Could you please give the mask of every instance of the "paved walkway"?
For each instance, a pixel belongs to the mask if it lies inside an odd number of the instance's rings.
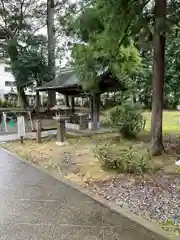
[[[0,223],[0,240],[117,240],[121,239],[126,240],[136,239],[141,240],[150,240],[152,236],[147,238],[145,230],[139,232],[135,224],[130,224],[125,220],[119,221],[119,215],[115,213],[78,191],[57,180],[43,172],[21,161],[15,157],[9,154],[0,147]],[[157,238],[158,240],[163,238]]]

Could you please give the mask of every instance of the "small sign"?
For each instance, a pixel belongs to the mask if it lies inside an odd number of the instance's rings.
[[[18,134],[20,137],[24,137],[25,135],[25,121],[24,116],[20,116],[18,117],[17,118],[17,126]]]
[[[10,127],[14,127],[15,125],[15,123],[13,119],[11,119],[9,123]]]

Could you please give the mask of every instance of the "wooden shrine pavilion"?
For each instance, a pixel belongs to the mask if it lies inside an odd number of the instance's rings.
[[[57,92],[65,96],[66,100],[69,96],[71,97],[71,101],[72,115],[76,115],[75,111],[73,110],[75,109],[74,98],[82,96],[90,98],[89,99],[89,117],[85,116],[87,124],[82,124],[76,121],[75,125],[74,123],[73,125],[73,120],[70,120],[70,122],[66,124],[68,128],[72,128],[78,130],[80,129],[80,124],[84,129],[88,127],[91,131],[100,127],[99,121],[100,113],[100,95],[105,92],[113,92],[118,90],[125,91],[126,89],[122,84],[118,78],[114,77],[113,76],[110,71],[107,71],[99,76],[99,84],[98,88],[99,90],[94,95],[90,92],[85,92],[82,87],[79,81],[78,77],[73,69],[66,69],[61,71],[60,75],[58,76],[53,80],[44,84],[36,89],[36,91],[50,91]],[[81,115],[81,120],[83,114],[79,114]],[[82,120],[79,121],[82,122]],[[66,103],[67,105],[67,100]]]

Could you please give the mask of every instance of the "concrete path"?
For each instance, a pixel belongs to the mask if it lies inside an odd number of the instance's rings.
[[[151,234],[147,237],[147,231],[138,227],[135,223],[130,224],[125,218],[122,222],[122,217],[83,194],[71,187],[57,180],[43,172],[21,161],[14,156],[10,155],[1,148],[0,151],[0,222],[0,240],[116,240],[120,239],[127,240],[137,240],[163,239],[161,238],[152,238]]]

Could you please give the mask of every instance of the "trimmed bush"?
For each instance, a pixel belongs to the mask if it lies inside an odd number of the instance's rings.
[[[125,138],[129,138],[136,137],[139,132],[144,128],[145,122],[145,121],[142,115],[141,116],[142,111],[139,105],[135,105],[127,103],[126,103],[119,106],[114,107],[110,112],[110,118],[113,125],[118,127],[119,130],[121,135]]]
[[[101,121],[100,125],[103,127],[113,127],[113,125],[110,117],[108,116],[106,117],[102,120]]]
[[[151,157],[148,151],[148,150],[135,151],[133,148],[123,148],[117,145],[113,144],[105,144],[103,145],[97,146],[95,149],[95,155],[99,160],[101,163],[103,168],[113,170],[115,170],[120,173],[124,173],[137,174],[147,173],[152,171],[152,169],[150,165],[150,159]]]
[[[127,138],[132,138],[136,137],[139,132],[145,127],[145,120],[142,115],[142,108],[138,105],[126,103],[123,104],[118,106],[117,106],[111,109],[107,117],[101,121],[101,125],[107,127],[117,127],[122,137]]]

